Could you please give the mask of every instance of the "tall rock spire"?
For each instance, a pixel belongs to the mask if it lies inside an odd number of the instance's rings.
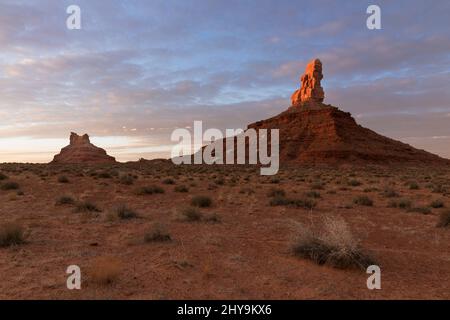
[[[321,86],[321,80],[323,79],[322,68],[322,62],[318,59],[314,59],[308,63],[305,72],[301,77],[301,87],[299,90],[295,91],[291,98],[292,107],[293,106],[299,107],[307,105],[322,104],[324,100],[324,92]]]

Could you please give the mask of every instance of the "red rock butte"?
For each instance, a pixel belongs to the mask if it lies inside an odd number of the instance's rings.
[[[77,134],[72,132],[70,136],[70,143],[67,147],[62,148],[60,153],[54,156],[52,163],[73,164],[82,163],[91,164],[112,163],[116,162],[114,157],[108,155],[104,149],[97,147],[91,143],[88,135],[86,134],[80,136]]]
[[[321,61],[317,58],[308,63],[305,73],[301,77],[301,88],[295,91],[291,99],[291,106],[277,116],[250,124],[246,129],[255,129],[258,133],[258,129],[279,129],[279,155],[280,164],[330,165],[364,165],[368,164],[383,165],[450,165],[450,161],[423,150],[419,150],[409,145],[381,135],[358,124],[350,113],[342,111],[334,106],[323,103],[325,96],[321,83],[323,78]],[[227,152],[225,146],[223,152]],[[248,140],[246,144],[248,148]]]

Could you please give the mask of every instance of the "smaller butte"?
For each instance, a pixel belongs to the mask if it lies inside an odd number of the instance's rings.
[[[70,143],[67,147],[62,148],[60,153],[56,155],[51,163],[58,164],[92,164],[115,163],[116,161],[114,157],[108,155],[104,149],[97,147],[90,142],[89,136],[85,134],[81,136],[73,132],[72,132],[70,136]]]

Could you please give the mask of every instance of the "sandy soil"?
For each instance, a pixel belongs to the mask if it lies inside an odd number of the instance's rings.
[[[26,243],[0,248],[0,298],[5,299],[450,299],[450,228],[436,228],[439,214],[450,207],[450,170],[439,169],[357,168],[283,168],[276,177],[262,177],[256,168],[200,166],[178,167],[162,162],[146,162],[96,167],[29,165],[0,165],[0,172],[8,176],[0,185],[8,181],[17,182],[20,190],[0,190],[0,224],[14,222],[24,228]],[[334,268],[294,256],[291,247],[299,231],[298,223],[314,229],[323,222],[324,217],[340,217],[346,221],[356,241],[374,256],[382,271],[382,289],[370,291],[366,286],[367,275],[364,270]],[[300,198],[313,189],[320,194],[316,207],[312,210],[287,206],[271,206],[268,194],[272,188],[283,189],[289,197]],[[198,209],[206,217],[215,214],[222,220],[217,223],[205,221],[190,222],[182,220],[180,213],[197,194],[212,198],[212,207]],[[100,257],[121,262],[117,277],[109,284],[99,284],[94,276],[95,262]],[[414,207],[429,207],[433,200],[442,200],[445,208],[431,208],[431,214],[424,214],[391,207],[390,202],[408,198]],[[75,212],[75,205],[55,205],[56,200],[64,195],[69,195],[77,201],[89,200],[100,208],[101,212]],[[82,290],[66,289],[66,267],[77,264],[82,269]],[[161,242],[144,242],[144,236],[156,223],[165,225],[173,241]],[[123,220],[114,216],[115,208],[123,203],[138,213],[139,218]],[[165,192],[161,194],[137,195],[136,190],[143,186],[161,186]],[[361,195],[369,196],[374,206],[355,205],[352,199]],[[135,176],[131,185],[121,183],[121,177],[127,173]],[[188,192],[175,192],[174,187],[183,185],[189,188]],[[389,197],[388,188],[394,190],[399,196]],[[68,177],[69,183],[58,182],[61,176]],[[410,189],[411,182],[417,182],[419,189]]]

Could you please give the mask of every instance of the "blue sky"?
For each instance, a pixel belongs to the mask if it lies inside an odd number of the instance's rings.
[[[203,120],[206,127],[235,128],[275,115],[288,107],[290,94],[299,86],[299,77],[310,59],[317,57],[323,61],[325,101],[351,113],[359,123],[383,134],[450,158],[450,29],[448,25],[450,2],[445,0],[425,1],[282,1],[204,0],[182,1],[169,0],[135,1],[63,1],[59,0],[21,1],[0,0],[0,161],[46,162],[67,143],[70,131],[90,134],[94,141],[122,161],[170,155],[170,134],[174,128],[192,126],[193,120]],[[369,4],[379,4],[382,14],[382,30],[371,31],[366,28],[366,9]],[[82,30],[68,30],[65,25],[67,5],[81,6]]]

